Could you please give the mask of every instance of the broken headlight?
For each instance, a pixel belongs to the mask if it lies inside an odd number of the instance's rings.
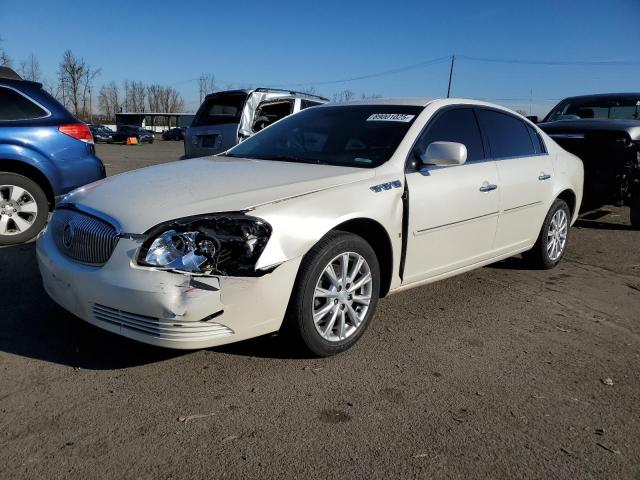
[[[145,266],[203,274],[210,274],[234,276],[255,276],[261,273],[255,271],[255,265],[270,238],[271,228],[269,224],[260,219],[240,214],[220,214],[192,217],[166,222],[149,231],[137,258],[138,264]]]

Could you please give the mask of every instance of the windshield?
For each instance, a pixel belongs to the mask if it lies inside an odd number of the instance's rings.
[[[593,97],[570,99],[564,100],[550,112],[545,121],[573,120],[584,119],[615,119],[640,120],[640,95],[637,97]]]
[[[230,94],[226,93],[213,95],[206,98],[204,102],[199,109],[193,121],[192,126],[220,125],[221,124],[239,124],[243,108],[248,95],[243,92]]]
[[[412,106],[372,105],[349,105],[312,108],[284,118],[230,150],[226,156],[301,162],[372,168],[381,165],[391,157],[416,117],[424,107]]]

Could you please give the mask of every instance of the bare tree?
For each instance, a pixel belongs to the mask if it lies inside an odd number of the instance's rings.
[[[98,97],[99,107],[104,116],[112,122],[115,118],[115,114],[119,112],[121,108],[121,102],[119,89],[115,81],[111,81],[108,83],[103,85],[100,90]]]
[[[96,76],[100,73],[100,69],[94,69],[82,59],[74,56],[70,49],[64,52],[63,59],[59,66],[58,75],[58,86],[62,102],[68,107],[72,109],[73,113],[77,116],[84,119],[91,118],[92,102],[91,98],[93,82]]]
[[[206,74],[202,73],[198,79],[198,84],[200,100],[201,104],[208,93],[211,93],[216,90],[217,86],[215,80],[215,76],[212,74]]]
[[[313,86],[309,86],[307,87],[303,87],[305,88],[301,89],[301,92],[304,93],[311,95],[317,95],[316,88]]]
[[[362,100],[371,99],[381,98],[383,96],[379,94],[367,94],[363,93],[361,96],[361,98]]]
[[[0,66],[2,66],[11,67],[13,63],[11,58],[4,48],[0,46]],[[0,44],[4,40],[0,37]]]
[[[21,76],[26,80],[37,82],[40,82],[42,79],[42,74],[39,62],[36,56],[32,52],[27,59],[20,62],[20,65],[18,70]]]
[[[339,103],[343,103],[348,102],[355,96],[355,92],[354,92],[350,90],[346,89],[333,95],[333,102]]]

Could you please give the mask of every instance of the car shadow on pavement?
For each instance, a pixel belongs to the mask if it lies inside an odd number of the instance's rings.
[[[117,369],[156,362],[180,356],[188,352],[159,348],[136,342],[102,330],[86,323],[67,312],[49,298],[42,286],[35,255],[35,243],[0,248],[0,351],[31,358],[86,369]]]
[[[524,259],[519,256],[517,257],[510,257],[495,263],[489,264],[484,268],[496,269],[519,270],[536,270],[537,268],[529,263]]]
[[[573,225],[578,228],[584,228],[595,229],[608,230],[631,231],[637,230],[630,225],[624,224],[613,223],[603,222],[581,218],[576,221],[577,222]]]

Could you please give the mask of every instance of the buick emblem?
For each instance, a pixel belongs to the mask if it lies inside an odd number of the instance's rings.
[[[74,226],[69,222],[64,228],[62,238],[62,242],[65,248],[71,249],[73,245],[75,235],[75,231]]]

